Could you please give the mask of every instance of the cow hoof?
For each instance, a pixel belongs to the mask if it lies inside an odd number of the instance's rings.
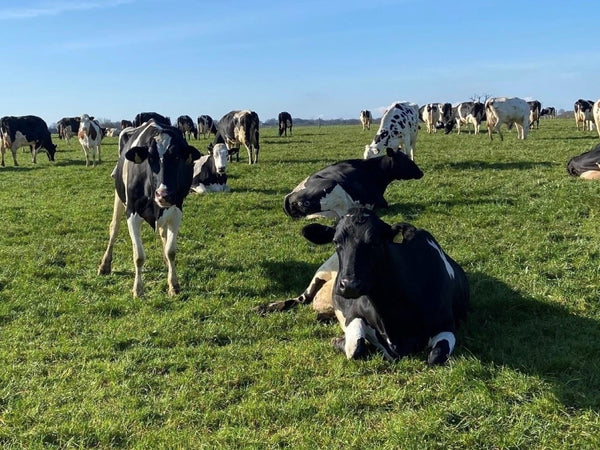
[[[174,285],[169,287],[169,296],[175,296],[179,294],[181,290],[180,286],[178,285]]]
[[[429,354],[428,359],[428,365],[440,365],[446,363],[449,357],[450,351],[449,343],[447,340],[443,339],[436,344]]]
[[[109,265],[100,265],[98,269],[98,275],[109,275],[111,272],[111,266]]]

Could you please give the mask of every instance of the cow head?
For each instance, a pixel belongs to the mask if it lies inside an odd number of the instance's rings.
[[[161,208],[166,208],[175,205],[181,208],[184,199],[190,189],[193,173],[193,162],[202,156],[199,151],[186,143],[177,129],[165,129],[151,140],[150,146],[137,146],[132,148],[125,153],[125,158],[136,164],[140,164],[146,161],[153,174],[156,189],[154,193],[154,202]]]
[[[283,209],[286,214],[293,218],[299,218],[304,217],[321,212],[321,199],[330,191],[333,186],[330,182],[326,186],[322,183],[314,187],[311,186],[307,188],[307,182],[310,177],[307,177],[289,194],[284,199]]]
[[[393,179],[400,180],[419,179],[423,177],[423,173],[414,161],[402,151],[394,151],[389,148],[386,151],[386,156],[384,156],[381,162],[382,166],[388,170]]]
[[[215,162],[215,166],[217,173],[222,174],[226,173],[227,168],[227,164],[229,153],[229,151],[226,145],[221,143],[217,143],[210,150]]]
[[[302,231],[303,236],[311,242],[319,245],[333,242],[339,261],[339,270],[334,289],[337,295],[350,299],[356,298],[370,293],[376,284],[375,276],[377,269],[377,262],[384,260],[388,245],[392,243],[396,235],[411,226],[406,224],[391,226],[379,219],[373,211],[365,208],[360,207],[351,209],[348,213],[340,219],[335,228],[315,223],[305,226]]]

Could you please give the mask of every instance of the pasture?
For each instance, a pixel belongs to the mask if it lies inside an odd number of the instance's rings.
[[[426,175],[420,180],[392,183],[385,194],[391,208],[378,212],[388,223],[407,221],[430,231],[467,273],[471,284],[472,312],[460,331],[454,355],[445,367],[427,367],[425,353],[389,363],[378,356],[362,361],[348,361],[329,344],[341,331],[337,323],[318,323],[310,306],[260,317],[252,310],[257,305],[296,296],[304,290],[317,267],[334,251],[330,246],[317,247],[302,239],[300,229],[310,221],[289,219],[282,211],[282,198],[306,176],[336,160],[361,157],[377,128],[362,132],[361,126],[294,127],[294,137],[277,137],[277,128],[262,128],[260,163],[250,167],[243,149],[240,162],[229,165],[230,194],[189,195],[185,201],[176,262],[182,288],[180,296],[169,298],[159,239],[146,224],[142,229],[147,258],[144,275],[145,298],[132,298],[133,269],[131,244],[124,222],[115,248],[112,276],[98,276],[96,272],[107,242],[113,201],[112,169],[117,158],[117,137],[103,140],[101,165],[87,169],[80,144],[59,142],[55,164],[42,154],[34,167],[28,153],[18,152],[20,167],[0,167],[2,202],[0,218],[0,444],[8,447],[271,448],[600,448],[600,183],[568,177],[565,162],[598,143],[597,132],[576,132],[573,119],[544,120],[524,141],[517,141],[515,130],[490,143],[488,135],[427,134],[422,123],[414,158]],[[204,152],[209,139],[191,142]]]

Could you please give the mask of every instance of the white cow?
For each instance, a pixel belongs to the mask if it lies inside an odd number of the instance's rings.
[[[485,106],[488,128],[489,139],[493,141],[493,131],[497,131],[502,141],[503,136],[500,130],[501,124],[505,124],[510,128],[514,123],[517,129],[518,139],[526,139],[529,129],[529,118],[530,108],[526,101],[517,97],[510,98],[504,97],[498,97],[494,98],[490,98],[486,101]]]
[[[441,112],[442,104],[438,103],[430,103],[423,106],[419,109],[420,113],[420,118],[426,125],[428,133],[436,133],[437,131],[436,125],[441,121]]]
[[[79,141],[84,151],[86,162],[86,167],[89,166],[90,154],[91,151],[92,162],[92,166],[95,166],[96,160],[96,152],[98,155],[98,163],[101,162],[100,152],[101,148],[102,132],[99,125],[86,114],[82,114],[78,134]]]
[[[593,107],[593,116],[597,132],[600,138],[600,98],[598,101],[594,102]]]
[[[413,160],[416,147],[419,107],[417,104],[408,102],[395,102],[387,108],[381,120],[379,129],[372,142],[365,146],[364,159],[381,156],[386,154],[386,149],[390,148],[395,151],[401,148],[403,152]]]

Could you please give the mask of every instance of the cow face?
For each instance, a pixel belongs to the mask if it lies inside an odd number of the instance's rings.
[[[334,183],[327,180],[316,180],[312,182],[307,186],[308,177],[303,181],[289,194],[285,197],[283,207],[286,214],[293,218],[300,218],[316,214],[322,211],[321,200],[334,189]]]
[[[400,228],[390,226],[377,217],[373,211],[363,208],[353,208],[349,213],[342,217],[335,228],[319,224],[311,224],[304,227],[302,233],[306,239],[316,244],[334,243],[339,262],[339,270],[335,286],[335,292],[340,296],[351,299],[366,295],[372,291],[375,281],[376,261],[383,261],[387,246],[398,232]]]
[[[222,174],[226,173],[228,157],[229,156],[229,152],[226,145],[221,143],[217,143],[219,144],[215,144],[211,151],[213,157],[215,162],[215,166],[217,173]]]
[[[155,137],[149,147],[134,147],[126,152],[125,158],[139,165],[147,160],[149,167],[152,172],[156,189],[154,193],[154,201],[161,209],[176,205],[181,208],[184,199],[190,189],[193,173],[193,162],[201,157],[200,151],[189,145],[180,137],[174,134],[163,132]]]

